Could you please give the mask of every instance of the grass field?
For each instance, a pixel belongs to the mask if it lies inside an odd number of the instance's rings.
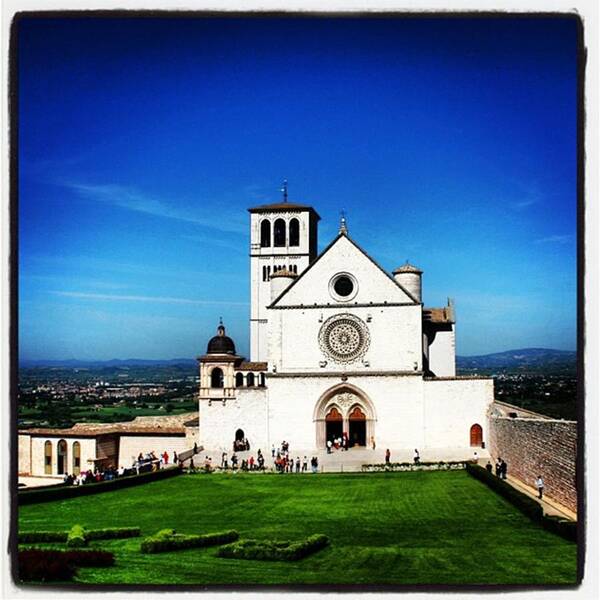
[[[215,558],[215,548],[195,549],[152,555],[140,554],[140,538],[94,542],[90,546],[114,551],[116,559],[114,568],[80,569],[79,580],[86,583],[147,584],[566,584],[576,582],[576,545],[540,528],[498,495],[463,471],[372,474],[290,475],[186,475],[133,488],[57,502],[24,506],[19,509],[20,531],[69,529],[75,522],[89,528],[140,526],[145,536],[167,527],[182,533],[207,533],[237,528],[242,538],[277,539],[299,539],[315,533],[324,533],[332,540],[329,547],[297,563],[279,563]]]

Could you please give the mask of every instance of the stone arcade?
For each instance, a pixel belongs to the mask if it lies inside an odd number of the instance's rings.
[[[421,270],[407,263],[388,274],[350,236],[343,217],[337,237],[317,257],[317,230],[320,217],[312,207],[285,201],[249,209],[251,234],[250,257],[251,280],[250,361],[236,354],[235,345],[221,322],[216,336],[209,341],[206,354],[200,357],[199,437],[203,447],[214,450],[230,449],[234,440],[247,439],[252,450],[261,448],[264,452],[286,439],[294,449],[323,450],[328,439],[347,433],[352,446],[371,446],[374,441],[378,448],[426,450],[429,457],[447,457],[451,448],[456,456],[472,457],[474,447],[484,446],[487,435],[487,412],[493,400],[492,378],[455,376],[455,314],[452,302],[441,308],[424,308],[421,299]]]

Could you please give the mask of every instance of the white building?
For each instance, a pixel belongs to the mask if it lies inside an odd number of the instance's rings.
[[[449,448],[462,449],[472,457],[472,446],[480,447],[487,437],[487,410],[493,399],[493,379],[455,376],[455,315],[452,303],[443,308],[425,308],[421,301],[421,271],[407,263],[390,274],[381,268],[349,235],[343,218],[338,236],[317,256],[317,228],[320,217],[312,207],[286,202],[250,208],[250,266],[251,270],[250,361],[236,355],[235,345],[220,324],[217,335],[209,341],[206,355],[199,358],[200,372],[199,415],[201,444],[208,449],[230,448],[234,439],[247,439],[252,449],[263,448],[263,452],[285,440],[297,449],[322,449],[329,438],[347,434],[352,445],[428,450],[429,457]]]

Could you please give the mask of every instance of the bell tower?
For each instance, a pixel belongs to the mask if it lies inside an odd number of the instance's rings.
[[[271,302],[271,291],[270,278],[276,272],[284,269],[299,276],[317,256],[317,228],[320,217],[312,207],[288,201],[288,189],[286,180],[281,191],[283,195],[282,201],[250,208],[250,259],[251,310],[250,317],[250,361],[268,361],[267,322],[267,313],[266,308]]]

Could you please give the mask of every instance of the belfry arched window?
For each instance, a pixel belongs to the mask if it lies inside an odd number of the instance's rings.
[[[297,218],[291,218],[289,225],[289,246],[299,246],[299,237],[300,233],[299,222]]]
[[[261,247],[269,247],[271,244],[271,225],[269,220],[266,219],[261,222],[261,239],[260,243]]]
[[[44,445],[44,473],[47,475],[52,473],[52,442],[48,440]]]
[[[81,469],[80,454],[80,442],[74,441],[72,448],[72,455],[73,459],[72,470],[73,474],[77,475],[80,474]]]
[[[224,383],[223,371],[217,367],[211,371],[211,388],[222,388]]]
[[[280,218],[275,221],[274,226],[274,247],[284,247],[286,242],[286,228],[285,221]]]

